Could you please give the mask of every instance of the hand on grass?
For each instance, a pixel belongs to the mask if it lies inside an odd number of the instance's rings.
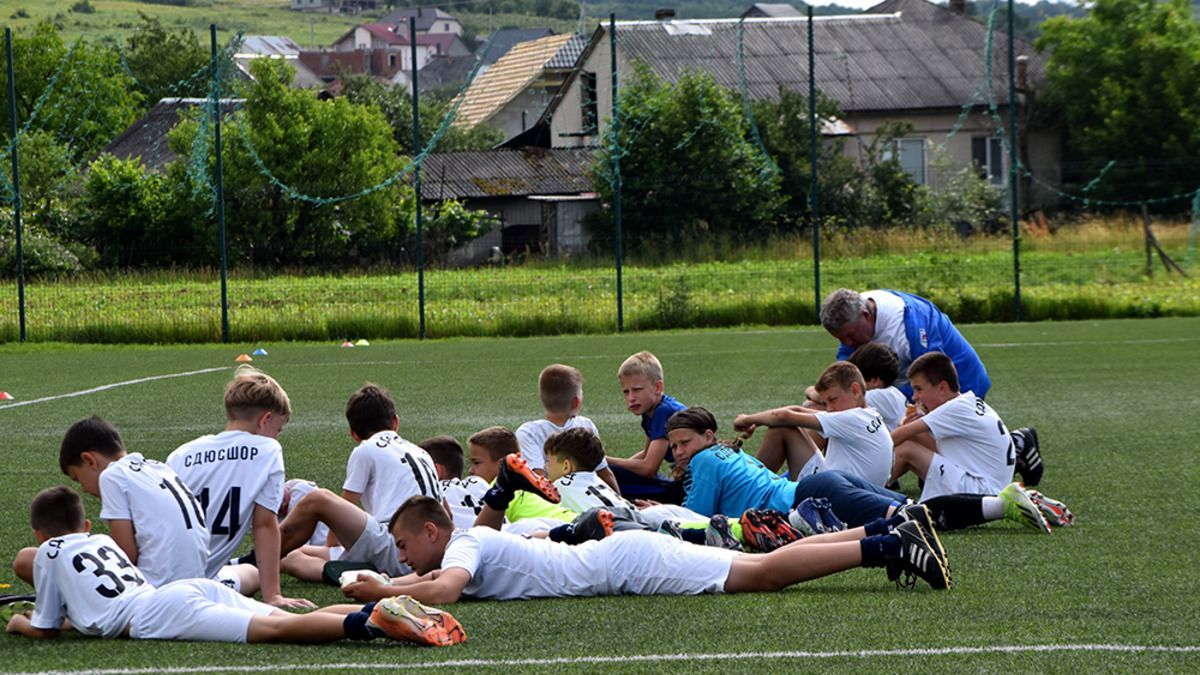
[[[287,609],[312,609],[317,608],[315,604],[307,599],[299,598],[288,598],[281,595],[269,598],[267,597],[262,598],[264,603],[278,608]]]

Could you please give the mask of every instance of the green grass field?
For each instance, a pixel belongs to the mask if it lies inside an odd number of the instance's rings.
[[[989,400],[1011,426],[1037,426],[1048,466],[1042,490],[1067,502],[1079,517],[1075,527],[1044,536],[1004,523],[944,536],[958,588],[950,592],[894,590],[880,570],[856,570],[773,594],[684,598],[624,598],[461,604],[453,609],[471,637],[465,646],[435,651],[378,643],[307,647],[110,642],[69,637],[48,645],[0,635],[5,671],[199,672],[280,669],[372,670],[416,666],[495,671],[564,668],[586,671],[716,671],[791,670],[877,672],[981,671],[1194,672],[1200,669],[1200,593],[1194,579],[1200,533],[1194,507],[1200,468],[1194,458],[1196,409],[1200,404],[1200,318],[965,326],[964,332],[979,350],[995,382]],[[327,344],[266,344],[271,354],[254,362],[279,379],[291,395],[296,415],[281,436],[289,473],[338,488],[351,444],[341,412],[347,396],[367,379],[389,386],[401,406],[401,433],[414,441],[439,432],[464,436],[492,423],[513,426],[538,414],[535,380],[541,367],[556,360],[577,365],[587,378],[584,412],[596,421],[611,453],[625,456],[640,447],[638,422],[622,409],[614,372],[625,355],[650,348],[665,362],[668,391],[689,404],[710,406],[726,429],[735,413],[798,400],[803,386],[832,358],[834,342],[815,328],[550,338],[376,343],[367,348],[343,349]],[[0,558],[34,542],[26,524],[28,500],[40,489],[67,480],[57,470],[57,448],[63,430],[78,417],[98,413],[119,425],[130,448],[160,459],[180,443],[223,426],[219,395],[238,354],[260,345],[125,347],[0,344],[0,389],[16,396],[15,403],[0,403],[0,456],[6,471],[0,500]],[[63,395],[124,381],[223,366],[230,370],[130,384],[70,398]],[[329,604],[340,599],[331,588],[286,582],[285,592]],[[0,579],[16,592],[26,588],[4,573]],[[85,503],[94,518],[100,505],[89,497]],[[16,407],[44,396],[58,398]]]

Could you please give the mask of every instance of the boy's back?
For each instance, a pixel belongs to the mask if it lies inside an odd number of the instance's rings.
[[[610,508],[619,505],[633,508],[614,491],[593,471],[577,471],[559,477],[553,484],[558,490],[561,498],[560,505],[565,508],[581,514],[591,508],[600,507]]]
[[[836,470],[858,476],[876,485],[883,486],[889,479],[893,461],[893,442],[880,414],[873,409],[856,407],[836,412],[816,412],[815,416],[821,425],[821,434],[828,439],[824,462],[825,470]]]
[[[186,485],[167,464],[147,459],[138,453],[130,453],[108,465],[100,475],[101,518],[107,521],[128,520],[133,526],[137,548],[138,568],[148,583],[158,586],[179,579],[206,577],[210,533],[205,525],[203,508]]]
[[[1015,462],[1015,450],[1009,432],[995,411],[982,399],[971,392],[965,392],[925,414],[921,419],[925,422],[938,445],[938,453],[968,472],[984,481],[984,494],[998,494],[1012,479]]]
[[[402,502],[414,495],[425,495],[440,501],[442,497],[441,484],[438,480],[433,460],[425,450],[404,439],[396,431],[379,431],[363,441],[352,451],[347,463],[347,475],[342,489],[362,495],[361,507],[382,523],[386,523]]]
[[[73,627],[82,634],[109,638],[120,636],[129,623],[135,611],[137,597],[153,590],[112,539],[106,535],[90,535],[84,531],[49,538],[38,547],[34,563],[35,587],[37,591],[36,607],[30,619],[33,627],[45,630],[57,630],[62,627],[64,618],[69,618]]]
[[[583,428],[588,430],[598,437],[599,433],[594,423],[588,417],[577,415],[570,418],[561,426],[544,418],[533,420],[522,424],[515,432],[519,443],[521,454],[531,468],[545,470],[546,466],[546,458],[544,450],[545,441],[553,434],[576,428]]]
[[[464,478],[452,478],[441,481],[441,488],[444,499],[450,506],[452,518],[457,528],[468,528],[473,527],[476,519],[483,507],[483,498],[490,486],[486,481],[476,476],[468,476]]]
[[[720,514],[736,517],[751,509],[772,509],[787,513],[794,505],[796,484],[769,470],[755,457],[723,445],[714,445],[691,457],[683,480],[686,497],[683,506],[705,516]]]
[[[243,431],[229,430],[215,435],[203,436],[179,447],[169,455],[167,462],[203,504],[210,533],[207,577],[214,577],[220,568],[228,562],[252,524],[255,504],[277,514],[282,501],[285,480],[282,450],[277,440]]]

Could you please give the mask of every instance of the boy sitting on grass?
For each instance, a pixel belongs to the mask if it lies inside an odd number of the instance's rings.
[[[106,535],[92,535],[79,495],[65,485],[41,491],[31,504],[31,524],[39,543],[33,566],[38,594],[33,612],[15,614],[6,624],[6,631],[35,639],[56,639],[68,620],[75,631],[93,637],[196,641],[320,643],[342,639],[369,640],[383,636],[432,645],[451,645],[467,639],[460,625],[447,613],[424,607],[405,596],[391,597],[364,606],[338,605],[322,608],[308,614],[295,615],[244,597],[212,579],[184,579],[155,588],[121,550],[115,541]]]
[[[539,395],[544,411],[544,417],[521,424],[515,432],[520,446],[522,456],[533,470],[546,474],[546,458],[543,450],[546,440],[553,434],[576,428],[581,428],[599,436],[594,423],[588,418],[580,415],[583,398],[583,376],[577,368],[561,364],[553,364],[543,369],[539,376]],[[597,476],[613,491],[618,490],[617,482],[604,457],[601,457],[599,465],[594,469]]]
[[[880,342],[870,342],[854,350],[847,360],[858,368],[865,382],[867,390],[865,396],[867,406],[879,412],[890,433],[903,423],[907,411],[907,398],[903,392],[893,385],[899,376],[899,359],[892,347]]]
[[[760,426],[769,427],[757,454],[759,460],[769,469],[777,470],[786,459],[790,477],[794,480],[811,475],[822,470],[836,470],[860,477],[873,484],[884,486],[890,474],[893,456],[891,439],[879,413],[867,407],[865,397],[866,386],[856,366],[846,362],[836,362],[825,368],[814,387],[825,405],[825,411],[812,411],[799,406],[789,406],[736,417],[733,428],[748,437]],[[818,431],[815,443],[806,430]]]
[[[463,476],[465,462],[463,448],[454,437],[446,435],[439,435],[424,440],[417,444],[428,452],[434,463],[435,469],[440,480],[443,498],[456,524],[462,528],[472,527],[483,506],[482,498],[489,488],[487,481],[475,475]]]
[[[666,421],[676,412],[686,407],[664,392],[663,368],[656,356],[646,350],[632,355],[623,362],[618,371],[618,378],[627,408],[632,414],[640,416],[642,428],[646,436],[646,443],[641,451],[628,458],[609,457],[608,462],[618,483],[620,494],[631,500],[647,500],[671,504],[681,504],[683,496],[682,485],[677,481],[659,473],[662,463],[675,461],[666,436]]]

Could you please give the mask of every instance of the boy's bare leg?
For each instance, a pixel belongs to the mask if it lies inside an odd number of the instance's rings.
[[[723,589],[730,593],[775,591],[794,584],[861,566],[862,562],[861,544],[857,541],[835,541],[826,543],[816,542],[802,546],[788,545],[766,554],[742,554],[734,558]]]
[[[318,489],[309,494],[297,504],[280,524],[281,544],[281,554],[285,556],[308,542],[318,523],[323,522],[328,526],[332,534],[348,549],[352,547],[364,530],[367,522],[366,512],[327,489]]]
[[[266,616],[258,615],[252,617],[247,633],[247,642],[323,643],[339,640],[346,637],[343,626],[345,615],[362,610],[362,605],[342,604],[322,608],[307,614],[295,614],[279,611]]]
[[[504,512],[496,509],[486,504],[484,504],[475,521],[474,526],[488,527],[500,531],[503,524]]]
[[[862,526],[839,531],[810,536],[790,543],[780,548],[785,548],[791,546],[832,543],[850,541],[858,541],[862,539],[866,536],[865,528]]]
[[[779,432],[783,429],[767,429],[756,455],[757,459],[773,472],[777,472],[781,469],[786,458],[786,448],[783,436]]]
[[[790,480],[795,480],[805,465],[818,451],[817,447],[804,429],[792,427],[778,427],[767,430],[757,455],[758,459],[771,470],[777,472],[786,460]]]
[[[304,546],[287,554],[281,561],[280,570],[302,581],[313,582],[323,582],[324,567],[329,560],[329,548],[318,546]]]
[[[909,440],[895,446],[893,467],[889,481],[894,481],[909,471],[915,473],[919,478],[924,479],[936,452],[919,443]]]
[[[228,565],[224,569],[231,572],[237,576],[239,584],[239,594],[250,597],[256,594],[260,589],[260,579],[258,570],[256,566],[249,564]]]
[[[27,547],[21,549],[15,557],[12,566],[15,575],[20,579],[31,585],[33,584],[33,563],[36,556],[37,549],[33,547]]]

